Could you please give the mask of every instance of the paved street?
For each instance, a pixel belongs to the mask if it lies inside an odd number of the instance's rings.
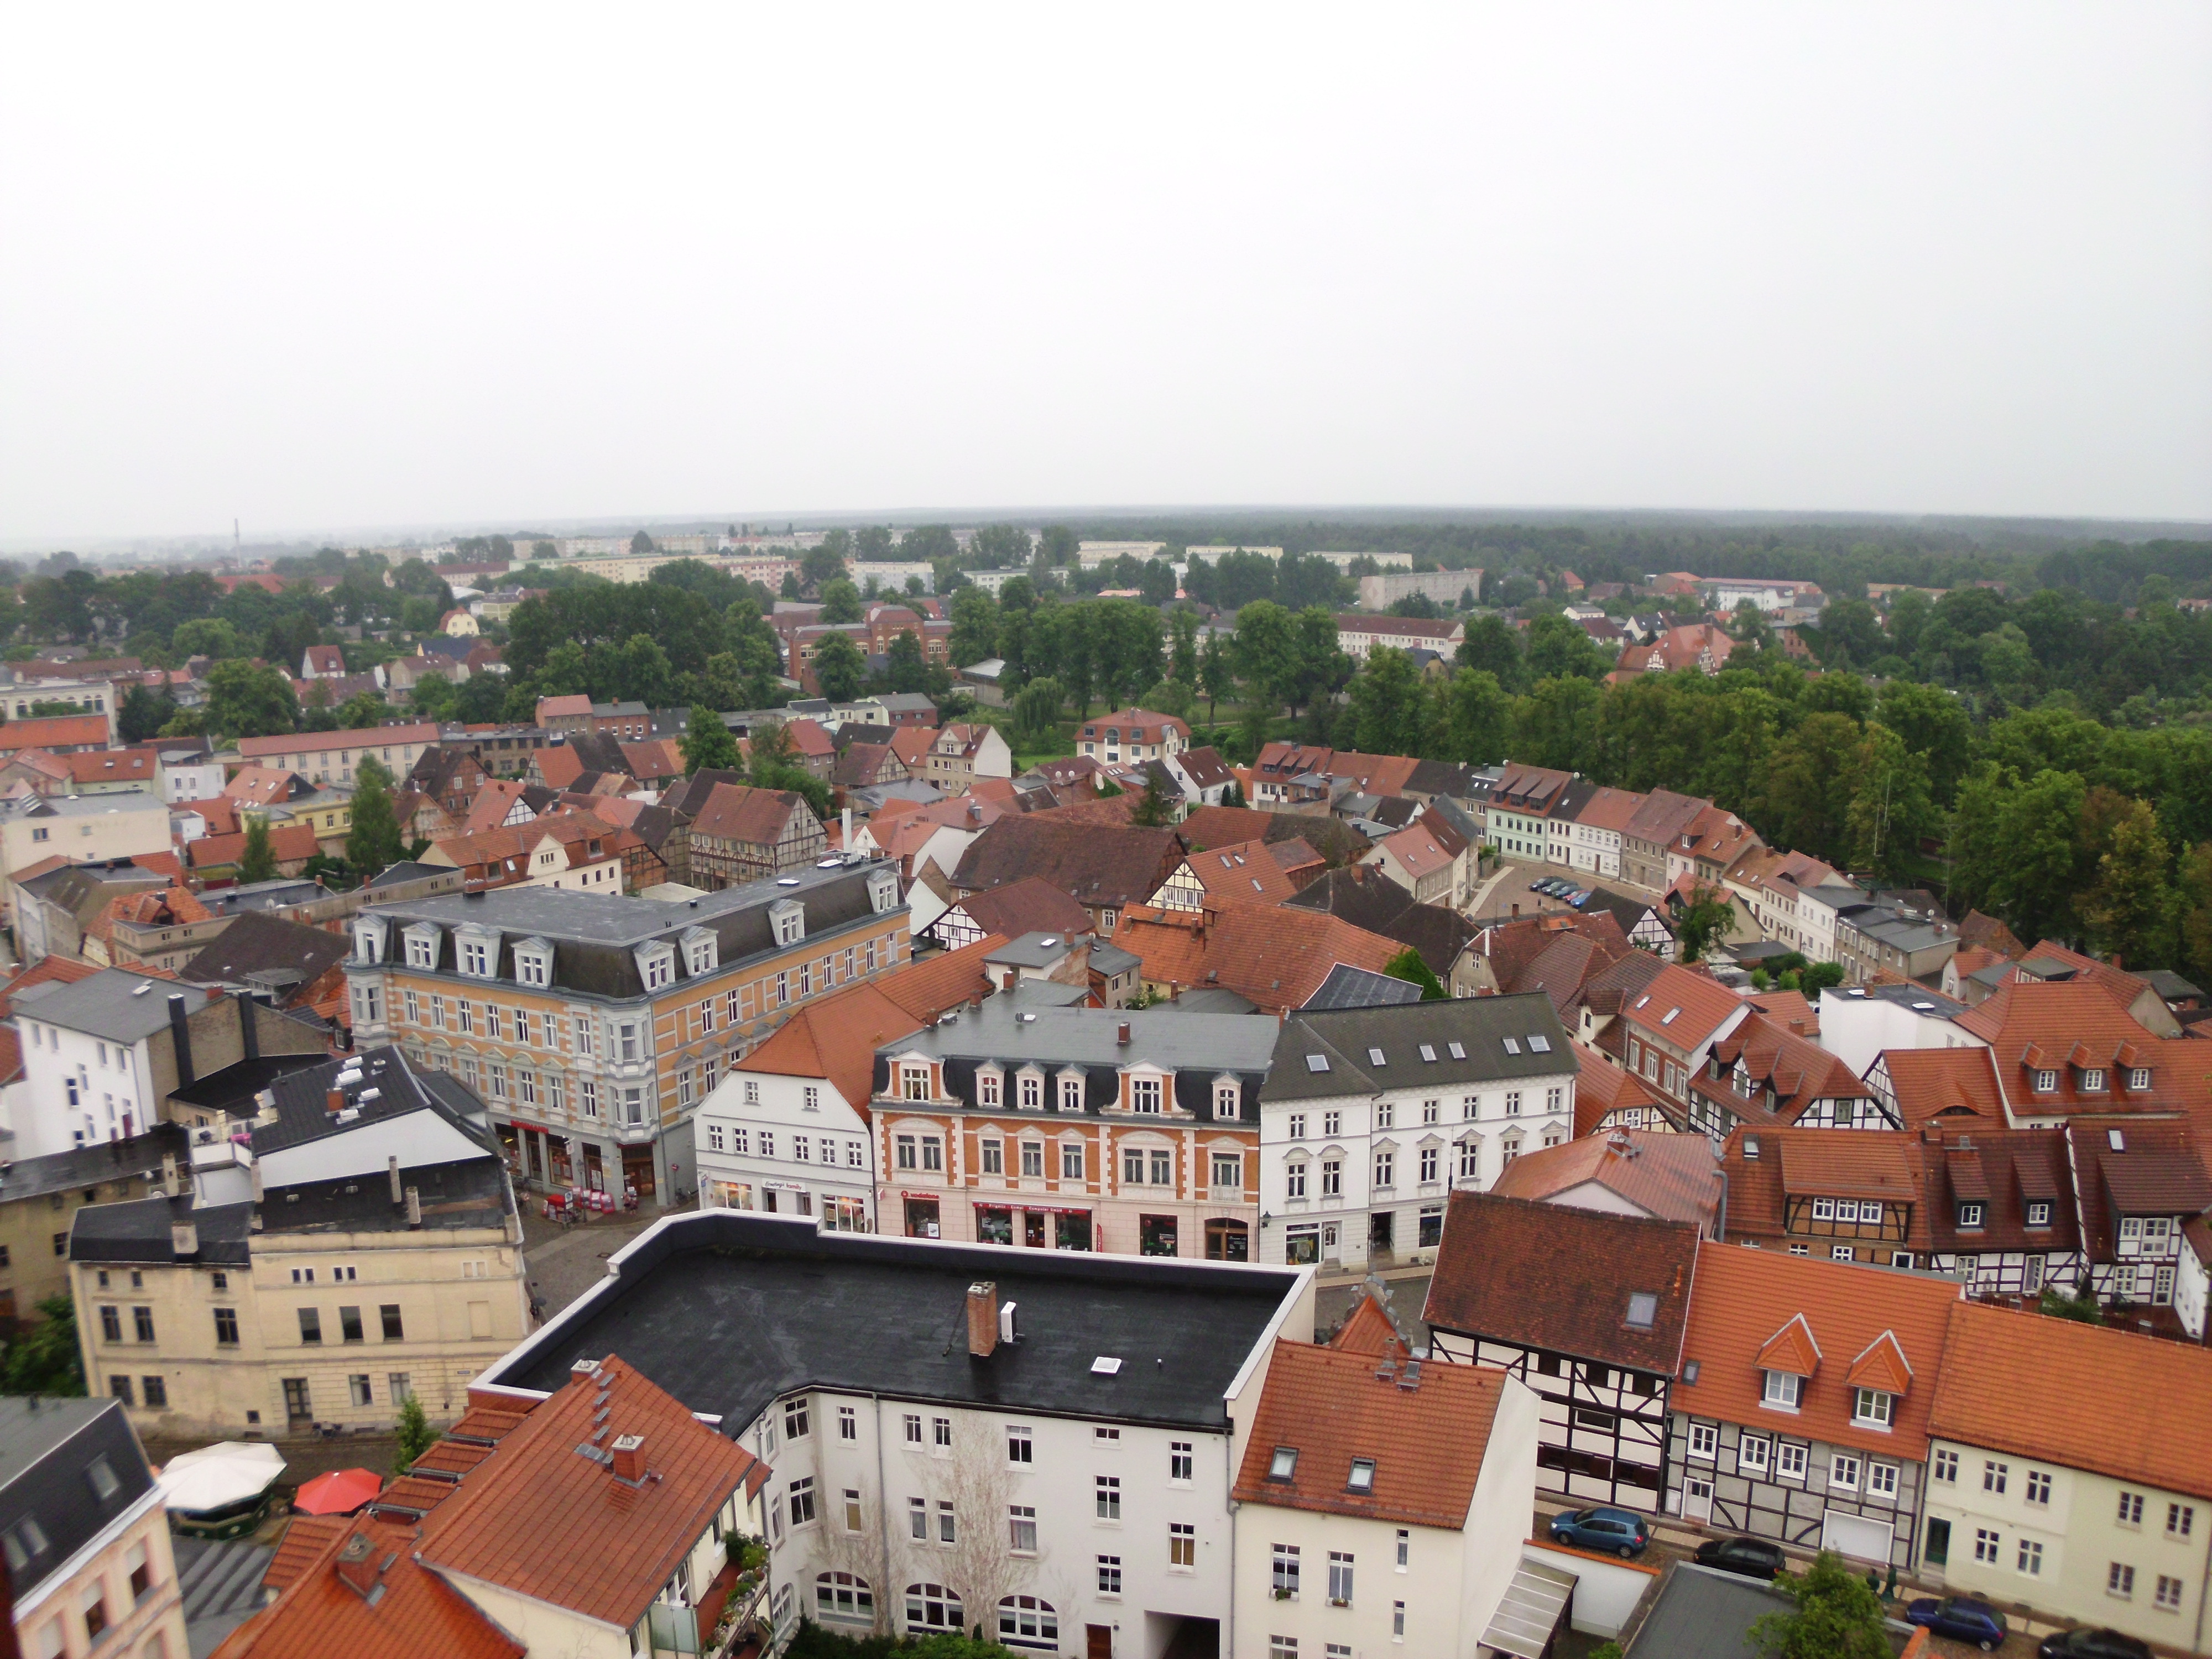
[[[634,1239],[664,1212],[648,1205],[635,1213],[580,1221],[570,1226],[543,1219],[533,1206],[526,1206],[524,1218],[524,1254],[531,1290],[538,1301],[542,1317],[550,1319],[605,1275],[607,1258]]]

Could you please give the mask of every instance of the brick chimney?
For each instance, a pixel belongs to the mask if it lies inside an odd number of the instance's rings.
[[[1117,1030],[1117,1045],[1121,1046],[1127,1046],[1131,1040],[1131,1023],[1125,1021],[1118,1023]]]
[[[326,1113],[334,1117],[343,1111],[346,1103],[345,1097],[342,1090],[333,1087],[326,1091],[325,1106]]]
[[[611,1444],[611,1468],[616,1478],[632,1483],[641,1482],[646,1474],[645,1441],[641,1435],[630,1434],[617,1437]]]
[[[1000,1340],[997,1289],[994,1281],[971,1283],[967,1294],[967,1321],[970,1357],[987,1359],[994,1352]]]
[[[375,1548],[371,1540],[364,1534],[356,1533],[350,1536],[336,1558],[336,1570],[340,1580],[365,1598],[375,1589],[379,1574],[375,1559]]]

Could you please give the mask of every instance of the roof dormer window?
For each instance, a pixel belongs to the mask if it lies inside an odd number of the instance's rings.
[[[2032,1076],[2032,1086],[2037,1093],[2055,1091],[2058,1085],[2058,1072],[2054,1068],[2033,1070]]]
[[[408,967],[420,969],[435,969],[439,962],[441,930],[434,924],[419,923],[405,928],[405,957]]]
[[[542,988],[550,986],[552,951],[550,943],[543,939],[534,938],[517,943],[514,950],[514,971],[517,981],[523,985]]]
[[[1083,1105],[1083,1082],[1081,1074],[1072,1068],[1061,1073],[1059,1089],[1059,1109],[1063,1111],[1081,1111]],[[1156,1088],[1158,1080],[1152,1079]]]
[[[1855,1425],[1887,1429],[1892,1424],[1896,1395],[1886,1391],[1869,1388],[1858,1388],[1854,1390],[1852,1421]]]
[[[2126,1079],[2126,1087],[2132,1091],[2148,1090],[2151,1085],[2151,1070],[2146,1066],[2129,1068]]]
[[[647,991],[656,991],[666,988],[674,983],[676,974],[676,949],[672,943],[664,940],[655,940],[639,946],[634,953]]]
[[[1957,1207],[1957,1225],[1961,1229],[1978,1229],[1984,1224],[1984,1206],[1979,1201],[1961,1201]]]
[[[1802,1401],[1804,1378],[1794,1373],[1771,1370],[1763,1372],[1762,1405],[1773,1408],[1795,1412],[1799,1409]]]
[[[695,977],[713,972],[718,964],[719,941],[715,934],[708,929],[696,927],[686,931],[681,938],[687,974]]]
[[[803,941],[805,935],[804,904],[798,901],[787,899],[778,901],[769,907],[768,911],[776,945],[791,945]]]
[[[2106,1073],[2103,1068],[2086,1068],[2081,1072],[2080,1087],[2082,1092],[2101,1092],[2106,1089]]]
[[[2047,1200],[2033,1200],[2025,1205],[2025,1224],[2030,1228],[2048,1228],[2051,1224],[2053,1205]]]
[[[460,972],[471,977],[489,978],[496,976],[498,971],[501,935],[495,931],[473,923],[455,929],[457,957]]]
[[[381,919],[362,916],[357,920],[355,931],[356,961],[374,964],[383,960],[386,945],[386,925]]]

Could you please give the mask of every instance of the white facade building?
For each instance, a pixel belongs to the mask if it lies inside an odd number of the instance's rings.
[[[1450,1191],[1486,1189],[1521,1152],[1561,1144],[1572,1137],[1577,1058],[1547,995],[1531,994],[1293,1014],[1280,1030],[1261,1097],[1259,1261],[1292,1264],[1338,1263],[1346,1269],[1434,1258]]]
[[[153,1069],[149,1039],[170,1025],[173,1002],[181,1018],[198,1011],[210,999],[201,988],[111,969],[72,984],[34,988],[15,1007],[26,1085],[14,1097],[15,1158],[36,1157],[143,1133],[160,1115],[160,1095]]]

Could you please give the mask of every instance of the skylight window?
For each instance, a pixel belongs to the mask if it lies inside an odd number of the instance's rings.
[[[1467,1057],[1463,1045],[1457,1042],[1450,1042],[1447,1046],[1450,1057],[1455,1060],[1464,1061]]]
[[[1269,1471],[1269,1480],[1287,1481],[1293,1477],[1299,1452],[1296,1448],[1278,1446],[1274,1449]]]
[[[1631,1329],[1650,1330],[1655,1326],[1658,1299],[1654,1292],[1632,1292],[1629,1297],[1625,1322]]]
[[[1376,1466],[1373,1459],[1354,1458],[1352,1462],[1346,1487],[1352,1492],[1363,1495],[1372,1494]]]
[[[1320,1054],[1308,1054],[1305,1058],[1310,1073],[1317,1074],[1329,1073],[1330,1067],[1327,1056]]]
[[[1090,1368],[1091,1374],[1109,1376],[1117,1375],[1123,1363],[1120,1358],[1110,1356],[1096,1357]]]
[[[1421,1044],[1419,1049],[1421,1060],[1425,1063],[1435,1063],[1437,1058],[1434,1048],[1428,1044]]]
[[[1662,1019],[1661,1023],[1663,1026],[1670,1024],[1681,1012],[1679,1006],[1670,1009]]]
[[[1511,1036],[1505,1036],[1502,1040],[1506,1053],[1510,1055],[1518,1055],[1522,1052],[1517,1040]]]
[[[1383,1051],[1377,1047],[1370,1047],[1367,1051],[1370,1064],[1379,1066],[1387,1065],[1387,1060]]]
[[[1528,1041],[1530,1050],[1534,1053],[1550,1053],[1550,1045],[1547,1036],[1540,1033],[1529,1035]]]
[[[2116,1152],[2125,1152],[2125,1147],[2124,1130],[2116,1127],[2107,1129],[2108,1144],[2109,1149]]]
[[[1649,1004],[1650,1000],[1650,996],[1647,994],[1639,998],[1635,1005],[1636,1008],[1641,1009]]]

